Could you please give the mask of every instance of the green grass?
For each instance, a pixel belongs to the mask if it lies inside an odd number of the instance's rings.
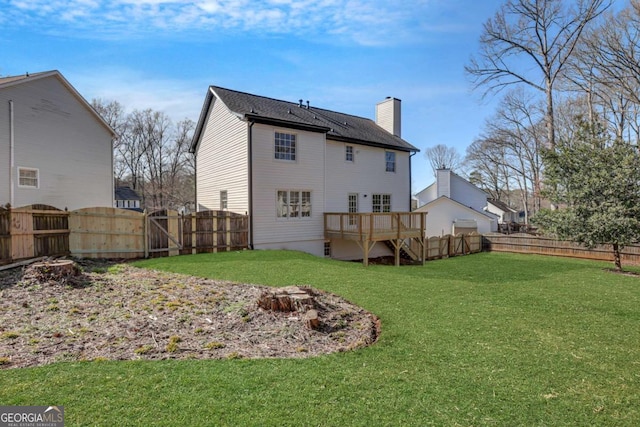
[[[369,266],[328,260],[294,252],[260,251],[174,257],[142,261],[139,266],[241,282],[274,285],[306,284],[337,293],[377,314],[382,320],[382,336],[374,346],[357,351],[299,360],[223,360],[60,363],[38,368],[0,371],[0,405],[65,405],[66,425],[171,426],[175,425],[284,426],[496,426],[583,426],[590,425],[640,426],[640,277],[629,277],[604,271],[608,264],[558,258],[486,253],[431,262],[422,267]]]

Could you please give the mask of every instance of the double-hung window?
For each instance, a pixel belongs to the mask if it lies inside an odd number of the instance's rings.
[[[221,190],[220,193],[220,210],[226,210],[228,207],[228,191],[226,190]]]
[[[354,160],[354,150],[352,145],[346,145],[345,148],[345,161],[348,162],[353,162]]]
[[[275,138],[274,159],[281,160],[296,161],[296,135],[294,134],[279,132],[275,132]]]
[[[380,213],[391,212],[391,194],[372,194],[372,213]]]
[[[395,152],[387,151],[385,151],[385,168],[386,172],[395,172],[396,170],[396,159]]]
[[[39,188],[39,170],[31,168],[26,168],[18,167],[18,186],[26,188]]]
[[[306,218],[311,217],[311,191],[285,190],[278,190],[276,196],[276,211],[278,218]]]

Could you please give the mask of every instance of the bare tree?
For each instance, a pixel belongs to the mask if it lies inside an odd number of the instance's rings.
[[[609,130],[615,138],[636,142],[640,139],[638,133],[638,108],[640,101],[640,0],[633,0],[627,7],[616,14],[609,14],[599,27],[590,29],[576,48],[576,52],[564,74],[565,87],[577,94],[578,98],[586,97],[589,108],[587,118],[591,124],[597,123],[606,124]]]
[[[546,101],[545,117],[547,132],[547,144],[552,150],[555,146],[554,99],[554,89],[557,81],[572,54],[587,25],[603,13],[612,4],[612,0],[578,0],[574,3],[561,0],[507,0],[494,17],[485,23],[481,37],[479,59],[473,58],[465,69],[471,78],[476,88],[485,87],[485,95],[512,85],[525,85],[544,93]]]
[[[594,62],[594,66],[598,69],[602,83],[616,87],[618,91],[623,90],[627,96],[636,103],[640,103],[640,95],[638,91],[640,84],[640,0],[631,0],[629,6],[616,15],[609,16],[605,23],[601,25],[587,43],[587,48],[591,55],[589,59]]]
[[[489,192],[500,200],[513,205],[512,190],[518,190],[518,204],[525,208],[525,212],[537,212],[541,205],[541,193],[542,161],[540,153],[544,140],[544,107],[532,96],[520,88],[508,93],[502,100],[496,114],[486,122],[484,136],[472,144],[467,151],[467,159],[474,170],[481,173],[480,177],[489,178],[485,186],[493,190]]]
[[[461,167],[462,159],[460,155],[454,147],[448,147],[442,144],[435,145],[437,146],[430,147],[425,150],[425,156],[429,163],[435,177],[437,169],[449,169],[453,171],[457,171]]]
[[[174,125],[170,118],[164,113],[150,109],[134,111],[126,115],[123,106],[116,101],[106,101],[97,99],[92,101],[93,108],[116,130],[118,137],[114,144],[114,173],[119,182],[126,183],[143,196],[143,208],[154,209],[170,208],[175,209],[191,205],[194,200],[195,166],[193,156],[188,151],[191,138],[195,126],[192,120],[185,119]]]

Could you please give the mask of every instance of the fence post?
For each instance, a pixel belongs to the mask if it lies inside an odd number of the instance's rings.
[[[226,250],[227,252],[232,250],[231,229],[231,217],[229,212],[225,212],[225,219],[226,241]]]
[[[146,209],[143,212],[143,228],[144,250],[144,258],[149,258],[149,232],[148,217],[148,213]]]

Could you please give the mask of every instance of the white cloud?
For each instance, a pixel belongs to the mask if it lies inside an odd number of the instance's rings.
[[[64,74],[79,92],[90,102],[95,98],[118,101],[127,111],[151,109],[165,113],[175,121],[179,121],[185,118],[189,118],[195,121],[198,119],[208,86],[204,83],[177,79],[150,78],[146,75],[127,69],[114,68],[104,69],[100,73],[91,72],[68,72]]]
[[[8,7],[0,13],[0,18],[15,25],[26,25],[44,32],[60,31],[62,25],[66,34],[74,34],[78,37],[112,38],[119,34],[126,38],[136,34],[147,34],[157,29],[188,33],[202,31],[215,34],[220,28],[245,32],[286,34],[291,33],[313,37],[329,34],[339,38],[370,45],[396,43],[415,39],[415,32],[421,28],[437,28],[438,22],[421,22],[434,14],[427,13],[438,5],[432,0],[404,0],[400,8],[396,0],[270,0],[260,1],[238,0],[23,0],[7,0]]]

